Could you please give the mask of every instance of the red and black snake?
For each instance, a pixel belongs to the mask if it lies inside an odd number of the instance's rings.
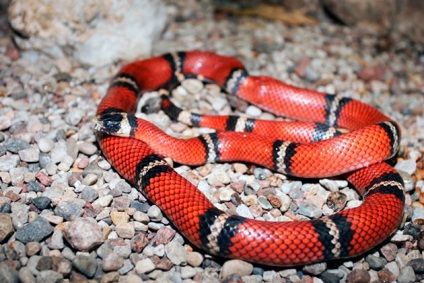
[[[172,222],[191,243],[212,254],[275,266],[292,266],[360,255],[380,243],[395,231],[403,218],[404,200],[403,180],[393,168],[383,161],[395,155],[399,147],[400,131],[398,125],[374,108],[356,100],[306,89],[294,87],[272,78],[263,76],[250,76],[239,60],[209,52],[192,51],[172,53],[128,64],[114,77],[106,94],[99,104],[95,125],[98,132],[98,141],[105,156],[117,171],[163,211]],[[178,162],[197,166],[208,162],[242,161],[255,163],[279,172],[300,177],[326,177],[343,174],[363,197],[362,205],[317,220],[307,221],[277,222],[260,221],[229,214],[219,210],[193,185],[174,171],[161,156],[167,156]],[[228,93],[256,105],[269,112],[302,121],[293,123],[266,121],[236,116],[206,116],[184,111],[172,104],[169,99],[169,91],[177,86],[182,79],[193,76],[217,83]],[[188,139],[177,139],[169,136],[148,121],[134,117],[138,99],[144,92],[162,90],[162,108],[175,119],[194,126],[215,128],[217,132]],[[347,129],[349,133],[341,134],[339,128]]]

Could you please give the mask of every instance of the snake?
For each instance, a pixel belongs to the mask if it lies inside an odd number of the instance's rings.
[[[94,121],[98,144],[104,156],[116,171],[162,211],[191,244],[209,254],[272,266],[297,266],[358,256],[379,245],[397,230],[403,219],[405,197],[402,176],[386,161],[395,156],[400,146],[400,126],[374,107],[355,99],[290,85],[272,77],[250,75],[239,59],[207,51],[173,52],[126,64],[111,80],[108,90],[100,101]],[[197,188],[175,171],[165,157],[171,158],[173,162],[195,166],[217,162],[242,162],[254,164],[284,174],[301,178],[329,178],[342,175],[362,197],[362,203],[356,207],[343,209],[333,214],[312,220],[276,221],[257,220],[225,212],[219,209]],[[207,115],[184,110],[172,102],[172,91],[187,77],[217,84],[229,96],[234,96],[275,115],[287,118],[265,120],[239,115]],[[184,139],[171,136],[149,121],[135,116],[138,101],[146,92],[158,91],[161,100],[160,106],[171,118],[194,127],[208,127],[216,131]]]

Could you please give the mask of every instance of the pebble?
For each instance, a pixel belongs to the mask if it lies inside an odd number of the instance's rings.
[[[416,172],[417,166],[417,162],[416,164],[415,160],[409,159],[405,159],[407,160],[402,160],[398,161],[394,168],[397,170],[402,171],[410,175],[412,175]]]
[[[9,214],[4,213],[0,213],[0,243],[3,243],[3,241],[8,239],[14,232],[15,231],[13,226],[11,216],[10,218]]]
[[[145,234],[143,233],[139,233],[134,236],[131,241],[131,250],[137,253],[139,253],[143,252],[144,248],[148,245],[149,241]]]
[[[115,230],[119,237],[126,239],[130,239],[134,237],[135,233],[135,229],[133,223],[121,223],[115,227]]]
[[[61,282],[63,279],[63,275],[55,271],[51,270],[42,270],[37,276],[37,282],[47,282],[45,283],[54,282]]]
[[[32,198],[32,202],[38,209],[43,210],[47,208],[50,204],[51,203],[51,199],[47,197],[41,196],[42,197],[37,197],[33,199]]]
[[[103,271],[108,272],[112,271],[116,271],[121,268],[124,264],[124,258],[116,253],[110,253],[109,255],[102,259],[102,267]]]
[[[264,209],[268,210],[272,209],[272,206],[268,199],[264,196],[260,196],[256,199],[258,200],[258,204]]]
[[[135,270],[137,273],[138,274],[145,274],[150,272],[154,270],[155,269],[155,265],[150,258],[146,258],[137,262],[135,266]]]
[[[81,207],[79,205],[72,201],[68,201],[60,204],[55,207],[54,213],[58,216],[62,217],[66,220],[71,220],[81,215],[83,211]]]
[[[86,217],[88,218],[77,218],[68,224],[63,231],[64,236],[67,241],[71,246],[79,251],[90,251],[98,246],[103,243],[103,236],[100,227],[94,219]],[[85,233],[81,233],[82,230]]]
[[[41,250],[42,246],[39,242],[28,242],[25,247],[26,249],[26,255],[30,257],[37,254],[40,250]]]
[[[30,269],[26,267],[23,267],[19,270],[18,275],[20,282],[25,283],[36,283],[36,280]]]
[[[78,254],[73,261],[73,265],[76,269],[89,278],[92,278],[95,274],[98,266],[95,258],[91,256],[82,254]]]
[[[306,202],[302,202],[299,206],[298,213],[306,216],[310,218],[318,218],[322,216],[322,210],[312,204]]]
[[[15,234],[16,239],[20,241],[25,244],[31,242],[38,242],[42,240],[48,236],[53,233],[53,228],[46,219],[42,217],[38,217],[37,219],[32,222],[29,223],[23,227],[17,230]]]
[[[31,148],[24,149],[19,151],[19,156],[22,161],[27,162],[35,162],[39,161],[39,153],[38,149],[34,148],[31,147]]]
[[[198,252],[189,252],[188,254],[187,263],[192,266],[195,267],[197,267],[201,265],[204,259],[202,254]]]
[[[361,269],[353,269],[347,276],[347,282],[363,283],[367,283],[370,282],[370,275],[368,271],[364,269],[360,268]]]
[[[165,251],[167,256],[172,263],[176,265],[183,265],[187,263],[188,253],[186,249],[180,244],[174,241],[172,242],[171,242],[165,246]]]
[[[39,139],[37,145],[38,143],[38,147],[41,152],[46,153],[50,152],[53,148],[54,147],[54,143],[53,140],[47,137],[43,137]]]
[[[82,153],[87,155],[90,156],[96,153],[98,149],[97,148],[94,144],[86,142],[82,142],[77,144],[78,150]]]
[[[159,207],[155,206],[157,205],[153,205],[148,209],[147,213],[148,217],[153,221],[157,221],[158,222],[162,220],[163,216],[162,212]]]
[[[95,201],[99,196],[98,191],[89,186],[84,186],[84,187],[81,192],[81,197],[86,201],[91,203]]]
[[[384,258],[379,257],[372,255],[368,255],[366,258],[366,260],[370,267],[371,268],[378,271],[379,270],[380,270],[384,267],[387,262]]]
[[[17,156],[11,155],[13,156],[1,156],[0,159],[0,171],[7,172],[9,171],[17,166],[19,162],[19,158]]]
[[[128,223],[129,221],[129,216],[126,212],[112,211],[110,214],[111,219],[113,224],[117,226],[121,224]]]
[[[221,270],[220,277],[222,279],[224,279],[231,275],[235,273],[241,276],[241,277],[246,276],[251,274],[253,270],[253,265],[247,262],[240,260],[235,259],[233,260],[229,260],[224,263]]]
[[[248,207],[244,204],[240,204],[236,209],[236,213],[240,216],[247,218],[253,219],[254,217],[252,213]]]
[[[397,282],[402,283],[411,283],[416,281],[416,278],[415,273],[412,267],[408,266],[406,266],[406,267],[402,269],[398,277],[397,278]]]
[[[109,206],[113,199],[113,196],[109,195],[108,195],[101,197],[94,201],[92,204],[95,208],[97,206],[100,207],[105,207]]]
[[[47,245],[50,249],[55,250],[61,250],[64,248],[63,233],[61,230],[56,230],[52,233],[54,234],[47,240]]]

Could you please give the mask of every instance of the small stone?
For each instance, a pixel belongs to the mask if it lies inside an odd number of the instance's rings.
[[[240,204],[236,209],[236,213],[240,216],[247,218],[253,219],[254,217],[252,213],[248,207],[244,204]]]
[[[83,185],[90,186],[96,184],[98,180],[98,176],[94,174],[90,174],[92,173],[88,174],[83,178],[82,183]]]
[[[306,216],[310,218],[318,218],[322,216],[322,210],[312,204],[306,202],[302,202],[299,206],[298,213]]]
[[[415,273],[419,273],[420,274],[424,273],[424,259],[422,258],[416,258],[418,259],[413,259],[408,262],[407,265],[412,267]]]
[[[39,152],[37,148],[31,148],[33,147],[25,149],[19,151],[19,156],[22,161],[27,162],[35,162],[39,161]]]
[[[108,272],[110,273],[103,274],[101,279],[100,282],[101,283],[111,283],[118,282],[118,281],[120,277],[120,273],[116,272]]]
[[[63,222],[63,217],[58,216],[51,214],[45,214],[44,217],[48,222],[53,224],[57,225]]]
[[[73,108],[72,111],[69,111],[65,118],[65,120],[69,125],[73,126],[77,126],[80,122],[82,119],[84,115],[84,111],[81,110],[76,108]]]
[[[123,211],[130,207],[131,203],[131,200],[126,196],[121,196],[119,197],[115,197],[113,200],[112,204],[112,208],[114,208],[118,210],[119,211]]]
[[[51,270],[43,270],[42,272],[41,270],[37,276],[37,282],[62,282],[63,278],[63,275],[55,271]]]
[[[141,233],[137,234],[131,241],[131,248],[133,252],[139,253],[143,252],[144,249],[147,245],[149,241],[145,234]]]
[[[262,113],[262,110],[259,108],[253,105],[249,105],[246,109],[245,113],[249,116],[255,117],[259,117]]]
[[[22,150],[26,149],[31,148],[31,145],[27,142],[23,140],[14,139],[10,139],[12,140],[7,141],[5,145],[3,146],[7,149],[6,150],[12,153],[17,153]]]
[[[124,260],[121,256],[116,253],[110,253],[107,257],[102,260],[102,267],[103,271],[107,272],[111,271],[115,271],[122,267],[124,264]]]
[[[4,213],[0,213],[0,243],[3,243],[3,241],[8,239],[14,232],[15,231],[12,222],[12,220],[9,214]]]
[[[379,271],[378,272],[379,281],[382,282],[394,282],[396,278],[393,273],[392,273],[387,269],[385,268]]]
[[[41,196],[42,197],[37,197],[33,199],[32,198],[32,202],[38,209],[43,210],[47,208],[50,204],[51,203],[51,199],[47,197]]]
[[[121,224],[128,223],[129,221],[129,216],[126,212],[112,211],[110,215],[111,219],[113,224],[117,226]]]
[[[64,248],[63,233],[61,230],[55,230],[53,234],[47,241],[47,245],[50,249],[55,250],[61,250]]]
[[[25,244],[29,242],[39,242],[48,236],[53,232],[53,228],[46,219],[42,217],[38,217],[37,219],[32,222],[29,223],[23,227],[17,230],[15,234],[16,239],[20,241]]]
[[[398,161],[394,168],[397,170],[402,171],[410,175],[412,175],[416,172],[417,168],[417,164],[415,160],[409,159],[404,160]]]
[[[145,213],[140,211],[136,211],[133,215],[134,220],[135,220],[142,223],[147,224],[150,220],[149,216]]]
[[[40,243],[38,242],[30,242],[26,244],[26,252],[27,256],[31,257],[32,256],[36,254],[40,251],[42,247]]]
[[[81,142],[83,143],[78,143],[77,146],[79,151],[84,154],[90,156],[96,153],[97,152],[97,148],[94,144],[86,142]]]
[[[241,277],[246,276],[251,274],[253,270],[253,265],[244,261],[235,259],[236,260],[229,260],[224,263],[221,270],[220,276],[221,280],[226,278],[232,274],[237,274],[241,276]]]
[[[81,194],[82,199],[83,199],[86,201],[91,203],[92,202],[96,200],[99,196],[98,191],[88,186],[85,186],[82,191]]]
[[[155,239],[156,245],[167,245],[174,237],[176,233],[177,232],[173,229],[165,226],[159,229],[156,235],[156,241]]]
[[[36,266],[37,270],[41,271],[44,270],[48,270],[52,269],[53,261],[52,257],[48,256],[42,256],[39,260]]]
[[[203,261],[203,255],[197,252],[189,252],[188,254],[187,263],[192,266],[195,267],[197,267],[201,265]]]
[[[18,283],[19,281],[18,276],[18,272],[14,269],[10,267],[5,264],[1,264],[0,267],[0,282],[11,283]]]
[[[187,91],[193,94],[199,94],[200,92],[204,87],[202,82],[196,79],[185,79],[181,84]]]
[[[35,283],[36,281],[36,280],[30,269],[27,267],[23,267],[19,270],[18,275],[20,282],[25,283]]]
[[[73,264],[76,269],[86,276],[90,278],[91,278],[95,275],[97,268],[97,262],[95,258],[88,255],[80,254],[78,254],[73,261]]]
[[[415,273],[412,267],[410,266],[406,266],[401,270],[400,274],[397,278],[397,282],[402,283],[411,283],[416,281],[416,278]]]
[[[109,206],[113,199],[113,196],[109,195],[108,195],[101,197],[96,200],[91,204],[94,206],[105,207]]]
[[[66,220],[71,220],[75,218],[80,216],[82,213],[82,209],[79,205],[72,201],[68,201],[60,204],[56,207],[54,211],[56,215],[62,217]]]
[[[400,270],[399,267],[395,261],[391,262],[390,262],[386,264],[385,268],[391,272],[394,276],[395,277],[396,277],[400,274]]]
[[[138,274],[145,274],[150,272],[154,270],[155,269],[155,265],[150,258],[146,258],[141,260],[136,263],[135,270],[137,273]]]
[[[183,265],[187,262],[188,254],[187,250],[179,243],[178,243],[174,241],[172,242],[171,242],[167,245],[165,247],[166,254],[173,264],[178,265]]]
[[[65,238],[71,246],[80,251],[90,251],[100,245],[104,241],[102,233],[100,227],[97,223],[93,218],[77,218],[69,223],[63,231]],[[81,233],[82,230],[85,233]]]
[[[371,255],[367,255],[366,260],[371,268],[378,271],[379,270],[380,270],[384,267],[387,262],[384,258],[377,257],[373,255],[369,254]]]
[[[323,262],[321,263],[317,263],[304,266],[303,271],[313,275],[317,276],[323,273],[327,268],[327,263]]]
[[[223,184],[225,185],[230,183],[231,181],[231,180],[227,173],[223,170],[216,170],[212,172],[207,178],[208,183],[212,186],[218,186]]]
[[[195,276],[197,272],[196,273],[196,269],[190,266],[183,266],[181,269],[181,277],[182,279],[186,279],[191,278]]]
[[[265,196],[259,196],[258,198],[258,202],[260,206],[264,209],[268,210],[272,209],[272,205],[271,204]]]
[[[43,137],[38,140],[38,147],[40,151],[46,153],[50,152],[53,148],[54,147],[54,143],[53,140],[47,137]]]
[[[129,239],[133,238],[135,234],[135,231],[133,223],[122,223],[118,225],[115,228],[116,233],[122,238]]]
[[[361,268],[359,269],[354,269],[346,276],[347,282],[364,283],[369,283],[370,281],[370,275],[367,270]]]
[[[162,220],[163,216],[162,212],[161,212],[160,208],[155,205],[152,205],[148,210],[147,214],[150,218],[152,221],[156,221],[158,222]]]

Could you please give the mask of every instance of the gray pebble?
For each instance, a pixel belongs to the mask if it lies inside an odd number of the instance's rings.
[[[366,260],[370,267],[371,268],[378,271],[379,270],[380,270],[384,267],[387,262],[384,258],[378,257],[375,256],[370,254],[366,258]]]
[[[48,236],[53,232],[53,228],[49,223],[49,222],[42,217],[38,217],[37,219],[23,227],[23,228],[18,229],[15,234],[16,239],[20,241],[25,244],[29,242],[39,242]]]
[[[118,273],[121,275],[126,274],[135,268],[134,267],[134,266],[129,259],[126,259],[124,262],[123,266],[118,270]]]
[[[400,274],[397,278],[397,282],[402,283],[411,283],[416,281],[416,278],[415,273],[412,267],[408,266],[406,266],[401,270]]]
[[[63,233],[61,230],[55,230],[50,238],[47,239],[47,245],[50,249],[55,250],[61,250],[64,248]]]
[[[36,280],[30,269],[26,267],[23,267],[19,270],[18,275],[20,282],[25,283],[35,283],[36,281]]]
[[[19,282],[18,273],[16,270],[6,265],[7,264],[4,264],[0,265],[0,282],[9,283],[17,283]]]
[[[7,172],[14,168],[18,165],[19,161],[19,160],[18,156],[14,155],[10,155],[12,156],[1,156],[0,159],[0,171],[5,172]]]
[[[12,204],[11,202],[12,221],[15,228],[16,229],[22,228],[24,224],[28,222],[28,218],[29,212],[30,207],[29,206],[22,203],[14,202]]]
[[[83,199],[86,201],[91,203],[99,197],[98,191],[88,186],[85,186],[82,191],[81,194],[82,199]]]
[[[56,207],[54,211],[55,215],[62,217],[66,220],[70,220],[81,215],[83,210],[82,209],[79,205],[72,201],[68,201],[60,204]]]
[[[42,189],[38,182],[34,180],[33,180],[29,182],[28,183],[28,191],[37,192],[42,192]],[[47,201],[39,199],[41,200],[38,201],[41,201],[44,205],[45,203]],[[37,206],[37,207],[41,209],[41,208]],[[41,202],[40,205],[42,205]]]
[[[38,209],[42,210],[45,209],[50,205],[51,201],[51,199],[47,197],[41,196],[42,197],[37,197],[33,199],[32,198],[32,202]],[[39,183],[34,182],[37,184]]]
[[[69,111],[65,118],[66,123],[70,124],[68,125],[76,126],[79,124],[82,119],[84,115],[84,112],[81,110],[77,108],[73,108],[73,109]]]
[[[271,204],[265,196],[262,195],[257,198],[259,204],[262,208],[267,210],[272,209],[272,205]]]
[[[16,139],[12,139],[12,140],[7,141],[5,145],[3,146],[7,149],[6,150],[12,153],[17,153],[22,150],[27,149],[31,147],[31,145],[25,141]]]
[[[299,206],[298,213],[306,216],[312,218],[318,218],[322,216],[322,210],[314,205],[306,202],[302,202]]]
[[[91,256],[82,254],[78,254],[73,261],[73,266],[79,271],[86,276],[90,278],[92,278],[95,274],[98,266],[95,258]]]

